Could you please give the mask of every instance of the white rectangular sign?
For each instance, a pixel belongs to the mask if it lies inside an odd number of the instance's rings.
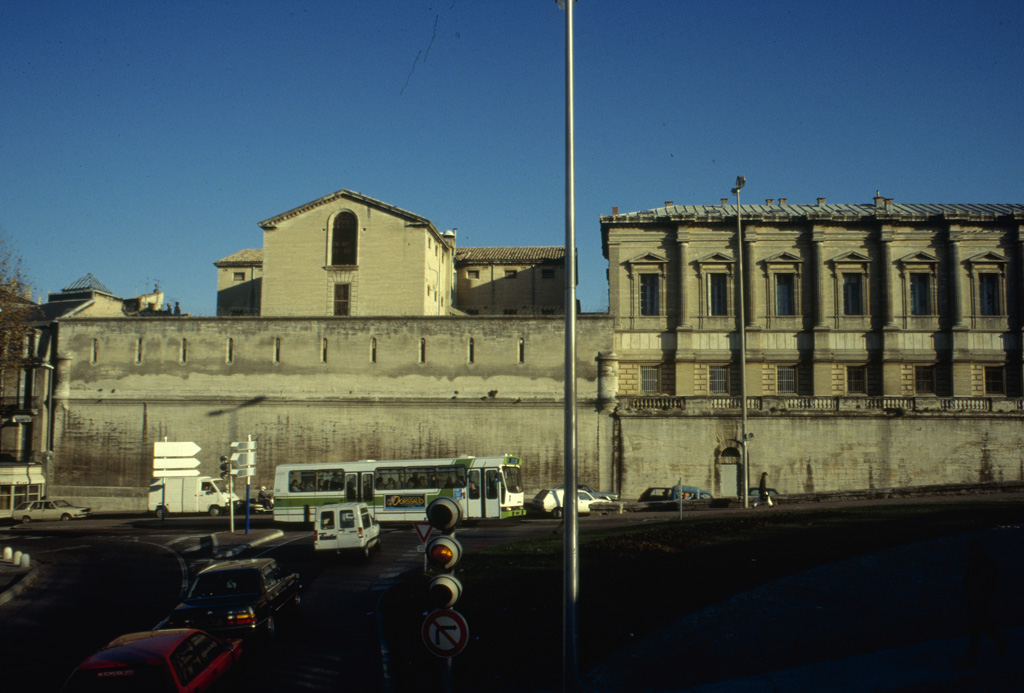
[[[165,441],[154,443],[154,458],[182,457],[186,458],[195,456],[201,449],[198,445],[193,442],[172,442]]]
[[[200,461],[195,458],[156,458],[154,461],[154,469],[158,470],[163,469],[191,469],[196,468],[200,465]]]
[[[182,477],[192,477],[201,475],[199,469],[159,469],[154,471],[154,477],[157,478]]]

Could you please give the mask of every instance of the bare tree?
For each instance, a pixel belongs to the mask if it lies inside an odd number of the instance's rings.
[[[19,381],[24,368],[28,365],[31,355],[27,353],[27,336],[31,329],[31,318],[35,306],[30,297],[30,287],[21,265],[21,260],[5,237],[0,232],[0,405],[3,409],[16,408],[21,405],[8,397],[17,397]]]

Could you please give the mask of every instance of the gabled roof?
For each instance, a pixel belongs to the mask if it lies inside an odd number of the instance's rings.
[[[217,267],[262,266],[263,260],[263,249],[244,249],[212,263]]]
[[[455,262],[460,265],[471,264],[515,264],[560,263],[564,261],[565,251],[563,246],[529,247],[520,247],[470,247],[458,249],[456,253]]]
[[[259,226],[265,230],[274,229],[281,222],[300,215],[322,206],[332,203],[340,199],[349,199],[405,219],[413,224],[429,226],[436,233],[432,223],[425,218],[353,191],[343,189],[258,223]]]

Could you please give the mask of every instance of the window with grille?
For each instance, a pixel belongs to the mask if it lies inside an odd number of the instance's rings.
[[[846,374],[847,376],[847,394],[867,394],[866,366],[848,366]]]
[[[354,214],[347,212],[342,212],[334,220],[332,232],[331,265],[355,265],[357,257],[357,220]]]
[[[985,393],[988,395],[1005,395],[1005,380],[1004,367],[985,367],[984,371],[985,381]]]
[[[777,390],[779,394],[795,394],[797,391],[797,370],[795,366],[777,366]]]
[[[917,366],[915,369],[915,392],[918,394],[935,394],[935,370],[934,366]]]
[[[709,387],[712,394],[729,394],[729,366],[711,366],[710,369]]]
[[[336,284],[334,287],[334,316],[348,316],[350,313],[350,284]]]
[[[660,380],[660,366],[641,366],[640,370],[641,380],[641,391],[644,393],[658,393],[661,391]]]

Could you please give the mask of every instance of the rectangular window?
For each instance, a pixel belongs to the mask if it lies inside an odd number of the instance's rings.
[[[776,314],[780,316],[796,315],[795,291],[796,283],[796,278],[795,274],[787,273],[775,273],[775,286]]]
[[[542,270],[542,279],[555,279],[555,269],[546,268]]]
[[[866,366],[847,366],[847,394],[867,394]]]
[[[227,338],[226,347],[226,353],[225,358],[227,364],[233,363],[234,354],[233,349],[233,338]]]
[[[985,379],[985,395],[1005,395],[1005,388],[1004,367],[985,367],[984,371]]]
[[[729,374],[730,366],[711,366],[710,369],[709,387],[712,394],[729,394]]]
[[[656,274],[640,274],[640,315],[653,316],[659,314],[658,296],[659,290],[659,276]]]
[[[233,275],[233,280],[237,282],[244,281],[245,279],[245,273],[243,272],[234,272]]]
[[[479,279],[479,270],[467,270],[467,278],[472,279]]]
[[[935,370],[934,366],[917,366],[915,369],[915,392],[918,394],[935,394]]]
[[[780,394],[796,394],[797,390],[797,370],[795,366],[779,366],[777,369],[777,392]]]
[[[999,288],[999,275],[994,273],[980,273],[978,279],[979,311],[981,315],[994,316],[1000,314]]]
[[[724,316],[729,314],[728,301],[728,275],[721,273],[708,275],[708,288],[709,310],[710,315],[715,316]]]
[[[504,273],[505,278],[510,278],[508,279],[516,278],[517,274],[517,270],[505,270]]]
[[[336,284],[334,287],[334,316],[350,316],[350,284]]]
[[[640,370],[641,378],[641,393],[658,393],[661,391],[660,382],[660,366],[641,366]]]
[[[930,275],[922,273],[914,273],[910,275],[910,289],[911,315],[932,315],[930,301]]]
[[[842,289],[843,293],[843,314],[850,316],[864,315],[862,292],[862,275],[858,273],[842,274],[843,285]]]

